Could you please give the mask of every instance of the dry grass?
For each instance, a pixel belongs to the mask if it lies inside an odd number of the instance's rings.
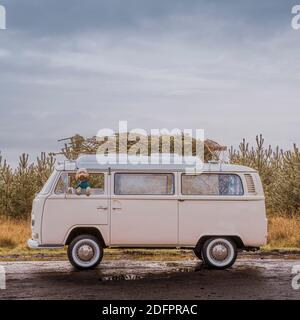
[[[30,259],[30,255],[35,255],[38,260],[39,254],[42,259],[44,254],[48,257],[58,258],[65,258],[65,250],[52,251],[50,250],[29,250],[26,245],[27,239],[30,238],[31,233],[30,226],[30,221],[18,220],[13,220],[5,218],[0,218],[0,260],[10,257],[15,258],[14,256],[20,255],[25,259]],[[280,249],[284,249],[288,250],[293,249],[300,249],[300,218],[298,217],[290,218],[282,216],[271,216],[269,219],[269,226],[268,231],[269,235],[268,240],[268,245],[264,248],[265,250]],[[122,250],[112,249],[106,250],[106,256],[110,258],[114,258],[121,255],[129,256],[134,259],[141,257],[147,259],[147,257],[150,259],[154,257],[163,259],[167,257],[173,259],[177,259],[182,256],[193,256],[192,252],[185,250],[152,250],[134,249],[130,250],[126,249]]]
[[[0,252],[4,249],[18,249],[22,250],[26,248],[26,241],[30,238],[31,234],[30,225],[30,221],[20,220],[15,220],[4,218],[0,218]]]
[[[5,260],[32,260],[30,259],[38,260],[43,259],[44,256],[47,256],[47,258],[52,259],[65,258],[65,250],[30,250],[27,246],[27,241],[31,236],[31,232],[30,221],[25,220],[21,220],[9,219],[4,217],[0,217],[0,261]]]
[[[300,248],[300,217],[295,217],[291,218],[283,216],[273,216],[268,219],[269,220],[268,233],[268,247],[273,248]]]

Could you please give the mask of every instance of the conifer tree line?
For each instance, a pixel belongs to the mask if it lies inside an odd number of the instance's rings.
[[[244,138],[237,149],[231,147],[229,151],[229,158],[231,163],[244,165],[257,169],[259,172],[263,183],[266,199],[268,214],[282,215],[282,214],[291,216],[300,215],[300,155],[298,147],[294,144],[292,150],[284,151],[277,147],[266,146],[263,136],[260,135],[256,137],[256,144],[252,147]],[[40,191],[46,181],[54,169],[57,154],[62,154],[68,159],[76,159],[80,153],[95,153],[100,145],[95,138],[85,138],[79,135],[76,135],[68,139],[58,153],[47,153],[43,152],[32,164],[29,160],[29,155],[24,153],[19,158],[19,162],[17,168],[12,168],[0,153],[0,215],[12,218],[22,219],[26,219],[30,217],[32,202],[36,193]],[[213,142],[209,140],[204,146],[204,157],[205,161],[218,158],[221,148]],[[163,151],[163,145],[162,141],[158,141],[159,145],[159,152]],[[171,153],[175,150],[175,141],[171,141]],[[193,141],[193,153],[195,148],[195,141]],[[129,142],[128,149],[132,146]]]

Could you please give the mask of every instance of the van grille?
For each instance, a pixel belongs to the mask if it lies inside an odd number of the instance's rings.
[[[247,185],[247,189],[249,194],[256,194],[255,186],[253,178],[251,174],[245,174],[246,183]]]

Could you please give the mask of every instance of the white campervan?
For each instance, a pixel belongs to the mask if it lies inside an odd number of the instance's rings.
[[[108,247],[129,248],[192,248],[196,256],[209,266],[220,269],[230,267],[235,261],[238,249],[250,250],[258,248],[266,243],[267,235],[267,223],[265,209],[265,200],[262,185],[257,171],[248,167],[228,164],[211,163],[205,164],[201,174],[187,173],[185,164],[150,164],[99,164],[95,155],[82,155],[75,161],[66,161],[58,165],[41,191],[33,201],[32,216],[32,239],[28,240],[29,248],[58,248],[67,245],[69,261],[78,269],[89,269],[99,265],[103,255],[103,249]],[[85,168],[89,174],[90,195],[76,193],[75,174],[79,168]]]

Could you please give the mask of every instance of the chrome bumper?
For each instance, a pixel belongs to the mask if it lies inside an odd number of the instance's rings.
[[[27,246],[31,249],[38,249],[39,247],[39,245],[37,241],[32,239],[29,239],[27,242]]]

